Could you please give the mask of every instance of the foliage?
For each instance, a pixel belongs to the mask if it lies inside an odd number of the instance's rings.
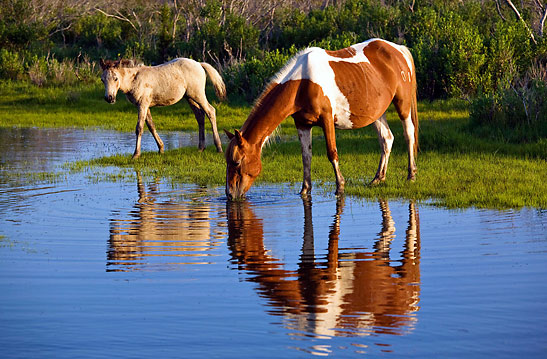
[[[262,59],[254,57],[244,62],[236,63],[227,68],[224,72],[224,75],[229,94],[239,96],[243,96],[246,100],[250,102],[258,97],[272,76],[277,73],[289,59],[293,55],[296,53],[296,49],[293,45],[289,50],[285,51],[274,50],[266,53]]]
[[[499,140],[519,143],[536,141],[547,138],[547,68],[538,65],[535,71],[518,80],[508,88],[501,89],[496,92],[479,96],[472,101],[470,116],[470,124],[473,129],[484,136],[493,137]]]

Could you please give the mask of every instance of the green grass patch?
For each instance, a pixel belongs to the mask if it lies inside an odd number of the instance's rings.
[[[447,207],[512,208],[528,207],[547,208],[547,138],[524,144],[507,143],[479,137],[469,125],[468,104],[462,101],[450,100],[419,103],[420,125],[420,152],[417,159],[418,173],[416,183],[406,182],[407,153],[401,123],[391,107],[387,115],[395,140],[386,182],[377,186],[368,186],[376,171],[380,155],[375,131],[370,127],[352,131],[337,131],[337,141],[341,169],[346,179],[346,194],[369,198],[399,198],[414,199]],[[0,99],[0,127],[98,127],[122,131],[134,131],[137,114],[136,108],[120,94],[116,105],[109,105],[103,99],[103,89],[99,86],[64,88],[42,88],[6,82],[0,84],[3,95]],[[144,153],[140,159],[133,161],[128,154],[69,164],[71,171],[94,170],[113,166],[124,169],[117,174],[100,172],[95,176],[111,180],[133,178],[136,170],[144,175],[161,176],[175,181],[206,185],[223,186],[225,182],[225,159],[210,146],[202,154],[193,146],[167,151],[163,156],[154,152]],[[300,147],[291,118],[282,123],[279,139],[263,150],[263,170],[257,183],[299,183],[303,180]],[[183,101],[180,105],[151,109],[159,131],[197,131],[197,124],[190,109]],[[318,187],[334,191],[334,177],[332,168],[326,156],[325,143],[320,129],[315,128],[313,146],[312,177],[317,192]],[[218,128],[239,129],[250,111],[250,105],[213,102],[217,110]]]

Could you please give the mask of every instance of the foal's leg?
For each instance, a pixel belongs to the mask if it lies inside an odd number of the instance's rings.
[[[377,184],[381,182],[385,181],[390,154],[394,138],[392,132],[391,132],[386,119],[385,112],[378,120],[373,123],[378,135],[379,144],[381,149],[381,156],[377,172],[371,184]]]
[[[312,149],[312,139],[311,135],[312,131],[312,127],[297,127],[298,135],[300,140],[302,153],[303,173],[303,181],[302,188],[300,194],[304,196],[311,192],[312,187],[311,178],[311,171]]]
[[[217,128],[216,117],[216,111],[214,107],[210,105],[206,98],[204,92],[203,96],[193,99],[205,112],[210,121],[212,126],[213,136],[214,142],[218,152],[223,152],[221,143]]]
[[[155,140],[159,150],[159,153],[164,153],[164,145],[156,130],[151,114],[150,109],[148,109],[146,120],[146,123],[148,128],[152,134]]]
[[[138,121],[136,127],[136,144],[134,153],[132,157],[134,159],[140,157],[141,151],[141,139],[145,121],[149,110],[149,106],[147,105],[143,105],[141,104],[138,109]]]
[[[198,148],[200,152],[204,150],[205,146],[205,137],[204,120],[204,116],[205,118],[204,112],[195,101],[189,98],[187,98],[187,100],[194,114],[198,124],[199,132],[199,137]]]
[[[328,158],[332,165],[335,173],[336,181],[336,195],[341,195],[344,191],[345,181],[343,177],[339,168],[338,156],[337,152],[336,143],[334,123],[333,116],[329,114],[321,116],[322,121],[322,125],[325,136],[326,141],[327,153]]]

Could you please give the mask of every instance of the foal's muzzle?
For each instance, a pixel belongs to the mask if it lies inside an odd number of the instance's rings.
[[[109,95],[105,95],[105,101],[111,104],[113,104],[117,101],[116,100],[115,96]]]

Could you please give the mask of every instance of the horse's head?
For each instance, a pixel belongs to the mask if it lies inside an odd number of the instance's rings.
[[[120,87],[121,76],[120,71],[120,61],[113,61],[109,60],[103,61],[101,58],[100,65],[103,71],[101,79],[105,86],[105,100],[109,103],[114,104],[116,100],[116,96],[118,91]]]
[[[226,160],[227,164],[226,175],[226,195],[230,200],[242,198],[249,189],[254,181],[261,171],[262,167],[260,156],[260,147],[250,144],[241,134],[237,129],[234,134],[225,131],[230,140],[226,153]]]

